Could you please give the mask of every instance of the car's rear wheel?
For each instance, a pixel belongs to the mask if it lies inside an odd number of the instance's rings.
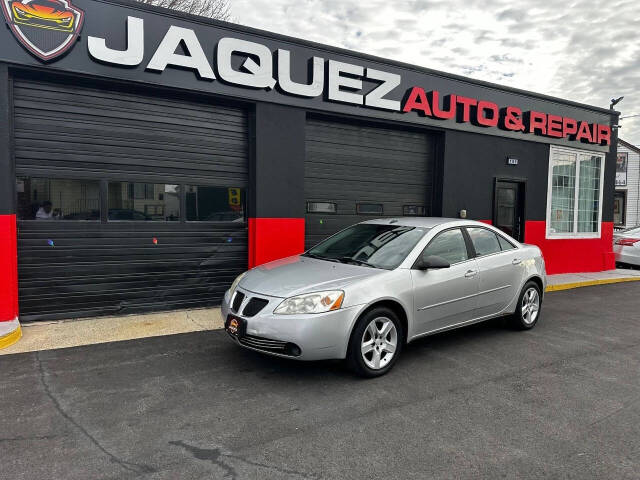
[[[350,341],[347,360],[353,371],[364,377],[375,377],[383,375],[392,368],[400,354],[404,341],[404,334],[401,323],[395,313],[390,309],[383,307],[377,307],[367,312],[360,317],[352,333]]]
[[[525,284],[522,290],[519,298],[516,310],[513,317],[513,323],[516,328],[523,330],[527,330],[533,328],[537,323],[540,317],[542,302],[542,298],[540,288],[537,283],[530,281]]]

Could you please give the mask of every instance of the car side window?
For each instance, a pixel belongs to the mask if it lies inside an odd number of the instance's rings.
[[[423,252],[423,256],[437,256],[443,258],[452,264],[461,262],[469,259],[466,245],[462,231],[457,228],[439,233],[428,245]]]
[[[500,235],[497,235],[501,248],[504,251],[508,250],[515,249],[515,246],[510,242],[506,239]]]
[[[468,227],[467,230],[472,241],[472,243],[476,252],[477,256],[483,256],[501,252],[502,250],[496,234],[493,232],[487,229],[479,227]]]

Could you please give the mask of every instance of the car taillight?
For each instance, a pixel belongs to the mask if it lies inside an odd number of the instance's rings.
[[[640,238],[620,238],[614,242],[618,245],[625,246],[633,246],[637,243],[640,242]]]

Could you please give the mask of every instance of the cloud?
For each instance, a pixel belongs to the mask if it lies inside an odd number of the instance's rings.
[[[637,0],[571,0],[522,1],[517,3],[507,0],[370,0],[366,2],[355,0],[230,0],[233,15],[243,24],[271,31],[418,65],[607,108],[611,98],[624,95],[625,99],[618,106],[624,115],[640,114],[640,11]],[[621,138],[640,146],[640,117],[621,121]]]

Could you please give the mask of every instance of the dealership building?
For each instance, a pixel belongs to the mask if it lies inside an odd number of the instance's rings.
[[[614,268],[612,244],[616,157],[617,112],[418,67],[262,31],[119,0],[1,0],[7,28],[0,29],[0,250],[1,266],[0,319],[13,326],[20,320],[52,319],[217,305],[235,276],[250,267],[297,253],[350,224],[377,217],[436,216],[476,219],[496,225],[520,241],[539,245],[550,273],[597,271]]]

